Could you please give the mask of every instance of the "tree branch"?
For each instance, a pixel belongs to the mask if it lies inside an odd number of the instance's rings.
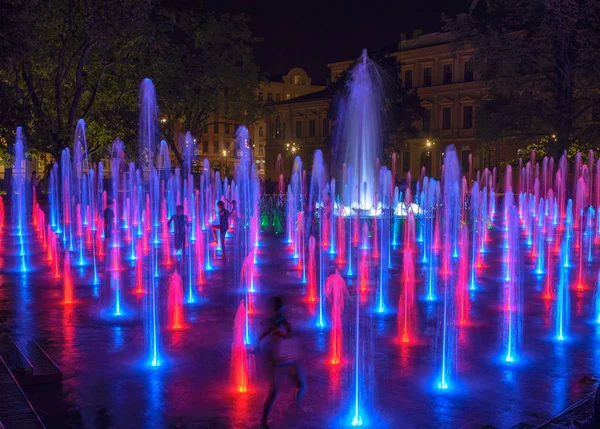
[[[84,119],[92,106],[95,100],[103,75],[105,71],[112,63],[111,63],[104,65],[99,73],[97,80],[91,95],[90,99],[81,116]]]
[[[94,42],[89,43],[89,35],[85,36],[86,41],[84,44],[84,49],[78,63],[76,74],[76,89],[71,106],[68,119],[69,124],[73,124],[75,120],[76,112],[84,90],[83,87],[83,70],[85,66],[89,53],[94,45]]]

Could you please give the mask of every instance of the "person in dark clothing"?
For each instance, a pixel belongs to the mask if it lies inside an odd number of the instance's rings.
[[[188,218],[184,213],[183,206],[179,204],[176,208],[176,213],[169,219],[168,224],[170,227],[173,222],[174,224],[174,243],[176,251],[182,250],[182,257],[185,258],[186,236],[186,228],[189,224]]]
[[[268,343],[265,347],[265,361],[269,384],[269,392],[265,401],[260,425],[261,429],[270,429],[268,422],[268,417],[277,397],[282,382],[286,376],[291,376],[297,388],[296,400],[299,408],[303,411],[302,401],[306,388],[305,368],[301,354],[301,347],[296,338],[292,337],[291,325],[283,315],[283,301],[281,297],[277,296],[272,298],[272,315],[268,322],[268,327],[259,339],[259,347],[263,340]]]
[[[226,263],[227,260],[225,242],[226,234],[229,228],[229,223],[230,211],[226,210],[223,202],[219,201],[217,204],[218,209],[219,223],[213,226],[212,228],[216,243],[218,243],[216,232],[220,230],[221,245],[223,258]]]
[[[112,208],[113,204],[113,200],[109,200],[103,214],[104,220],[104,236],[106,241],[110,240],[112,236],[112,232],[114,225],[115,214]]]

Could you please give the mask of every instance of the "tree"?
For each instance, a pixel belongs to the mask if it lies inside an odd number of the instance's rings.
[[[127,96],[131,83],[141,80],[136,65],[145,51],[151,28],[149,16],[154,6],[154,1],[131,0],[126,2],[115,0],[92,1],[42,0],[9,0],[2,3],[0,28],[3,47],[0,57],[0,79],[3,89],[0,93],[17,113],[14,121],[23,125],[29,136],[28,143],[30,147],[57,157],[62,149],[69,146],[76,123],[80,118],[96,120],[92,130],[96,130],[98,135],[117,135],[127,130],[118,114],[120,110],[136,108],[135,99]],[[107,143],[104,139],[89,139],[90,153],[95,153]]]
[[[236,15],[216,15],[208,13],[199,7],[188,6],[184,9],[174,9],[170,2],[158,0],[7,0],[2,3],[0,14],[0,100],[4,108],[0,114],[0,137],[12,142],[16,126],[21,124],[28,135],[28,145],[32,150],[52,154],[56,160],[64,148],[72,146],[72,137],[78,120],[83,117],[87,124],[89,152],[97,159],[109,155],[111,142],[117,137],[124,141],[127,152],[137,154],[137,123],[140,81],[147,76],[155,82],[161,119],[161,137],[173,144],[179,133],[189,130],[198,137],[202,128],[213,117],[246,123],[261,112],[253,93],[259,77],[250,45],[252,41],[247,18]]]
[[[420,99],[415,89],[410,90],[404,89],[401,77],[401,64],[396,57],[386,54],[376,54],[371,56],[371,60],[376,64],[383,78],[383,88],[385,100],[384,112],[383,153],[385,162],[390,160],[393,153],[400,153],[407,144],[408,140],[417,137],[419,132],[415,125],[416,121],[421,117]],[[350,78],[350,72],[360,59],[358,59],[348,67],[338,79],[328,88],[331,99],[327,118],[334,124],[338,114],[338,97],[344,94],[347,89],[347,84]]]
[[[152,67],[152,74],[155,78],[159,105],[167,120],[164,125],[170,132],[169,139],[172,144],[177,141],[179,131],[189,131],[195,136],[201,136],[204,127],[212,125],[215,121],[225,123],[231,121],[237,124],[246,124],[252,122],[262,114],[262,104],[257,99],[255,93],[259,80],[258,68],[255,64],[251,44],[253,40],[248,24],[248,18],[242,15],[225,14],[221,15],[192,13],[188,10],[166,10],[165,20],[168,24],[161,29],[158,56]],[[172,146],[178,159],[179,155],[176,147]]]
[[[600,105],[600,3],[595,0],[496,0],[480,1],[474,0],[468,14],[460,14],[454,19],[446,18],[445,29],[457,33],[459,43],[467,43],[474,48],[473,61],[476,74],[486,82],[487,90],[476,113],[478,137],[483,141],[516,140],[528,143],[534,143],[547,140],[558,155],[575,143],[585,146],[597,144],[599,131],[595,113]]]

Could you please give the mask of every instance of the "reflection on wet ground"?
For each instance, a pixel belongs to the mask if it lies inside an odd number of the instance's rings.
[[[233,269],[240,269],[238,261],[225,267],[220,260],[214,261],[215,269],[207,274],[207,282],[198,293],[197,303],[185,305],[186,328],[180,331],[162,330],[162,345],[166,363],[158,369],[144,365],[145,351],[142,298],[134,293],[136,275],[131,265],[121,272],[125,317],[108,318],[105,311],[111,304],[104,276],[100,286],[92,286],[90,267],[73,269],[76,302],[70,306],[62,304],[62,280],[53,278],[41,254],[29,254],[30,271],[23,274],[11,270],[17,262],[10,236],[6,235],[0,244],[0,322],[18,340],[36,339],[64,372],[63,385],[46,385],[27,388],[26,392],[47,428],[257,428],[265,392],[259,364],[246,393],[237,393],[229,383],[233,319],[242,294],[234,282]],[[593,385],[578,382],[585,376],[597,374],[600,367],[600,328],[590,322],[594,291],[572,292],[571,340],[560,344],[552,340],[551,305],[541,298],[542,281],[533,274],[533,262],[524,263],[523,349],[519,363],[508,366],[499,363],[499,296],[501,252],[486,254],[488,268],[480,275],[479,288],[471,297],[470,325],[461,329],[458,339],[458,381],[451,391],[441,392],[434,388],[435,354],[439,302],[419,301],[419,341],[409,347],[396,342],[397,326],[395,311],[380,315],[370,311],[367,321],[375,347],[373,377],[367,381],[373,388],[373,409],[367,411],[372,427],[458,428],[469,424],[508,427],[519,422],[540,423],[594,389]],[[344,360],[340,366],[328,364],[329,333],[315,326],[316,307],[304,301],[304,286],[287,249],[278,237],[265,237],[255,265],[259,289],[250,323],[254,338],[258,336],[265,314],[266,298],[278,293],[286,299],[288,319],[304,340],[309,370],[305,414],[295,408],[291,383],[280,396],[270,419],[273,428],[321,428],[347,425],[352,394],[353,317],[355,279],[348,279],[350,293],[344,318]],[[396,249],[390,283],[389,303],[397,303],[399,294],[400,252]],[[374,305],[374,300],[361,298],[361,306]],[[161,277],[160,288],[166,288],[166,276]],[[588,284],[596,282],[590,268]],[[423,282],[418,282],[417,291],[423,290]],[[417,277],[424,278],[420,266]]]

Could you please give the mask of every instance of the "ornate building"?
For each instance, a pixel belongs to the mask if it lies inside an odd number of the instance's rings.
[[[234,151],[235,138],[234,134],[238,124],[223,118],[214,118],[209,121],[210,125],[206,126],[198,143],[199,155],[203,158],[208,158],[213,168],[233,176],[237,155]],[[311,79],[302,68],[293,68],[287,74],[271,80],[265,80],[260,84],[256,95],[258,99],[268,105],[275,105],[299,99],[308,94],[323,90],[325,86],[313,85]],[[267,123],[264,117],[252,123],[244,124],[248,127],[250,140],[254,150],[254,157],[259,175],[265,176],[266,161]]]
[[[425,166],[430,176],[439,177],[444,150],[448,144],[455,144],[464,171],[468,170],[468,158],[472,155],[474,169],[486,167],[492,162],[497,162],[496,155],[488,149],[484,152],[475,139],[474,109],[485,88],[484,82],[478,80],[473,71],[472,50],[468,45],[456,46],[450,33],[415,34],[411,40],[403,36],[398,44],[398,51],[389,54],[396,57],[401,64],[401,78],[406,89],[416,89],[421,99],[423,118],[417,126],[421,131],[419,137],[408,142],[404,151],[398,154],[398,172],[411,172],[412,177],[418,177],[421,166]],[[274,164],[279,152],[285,160],[291,156],[290,148],[301,154],[304,162],[310,161],[314,149],[323,148],[330,127],[326,122],[329,96],[324,91],[308,96],[276,104],[276,113],[266,121],[269,132],[266,143],[267,155],[267,175],[274,179]],[[354,60],[328,64],[332,82],[336,81]],[[284,167],[284,175],[289,172],[287,163]]]

